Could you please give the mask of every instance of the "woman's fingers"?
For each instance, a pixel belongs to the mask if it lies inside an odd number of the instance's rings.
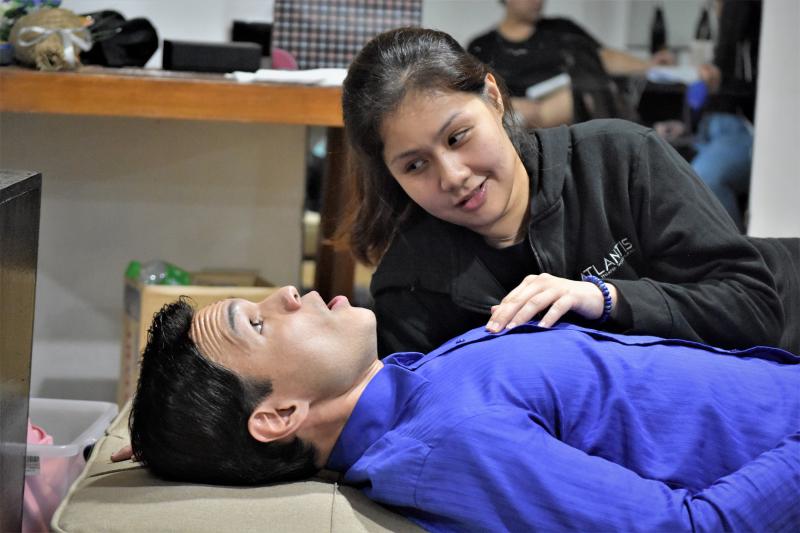
[[[509,293],[497,306],[493,307],[491,317],[486,327],[489,331],[498,332],[510,326],[512,327],[523,322],[529,320],[551,302],[547,296],[542,297],[541,293],[549,287],[556,278],[549,275],[543,275],[535,276],[531,275],[526,277],[523,282]],[[515,318],[518,314],[522,317],[527,316],[524,320]]]
[[[549,287],[533,295],[521,306],[517,312],[509,321],[506,326],[509,329],[526,322],[530,321],[535,316],[549,307],[560,297],[560,292],[557,287]]]
[[[528,276],[497,305],[492,307],[491,317],[485,327],[490,331],[496,333],[531,320],[539,313],[547,311],[539,322],[540,327],[551,327],[569,311],[573,311],[587,318],[594,319],[601,317],[603,306],[603,294],[593,283],[565,279],[546,274],[536,276]],[[616,300],[616,292],[609,283],[609,289],[612,295],[612,301]]]
[[[571,294],[568,293],[554,301],[538,324],[540,327],[547,328],[551,327],[556,323],[569,311],[575,306],[576,298]]]

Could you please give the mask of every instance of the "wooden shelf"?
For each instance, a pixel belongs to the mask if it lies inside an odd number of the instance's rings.
[[[75,72],[43,72],[15,67],[0,67],[0,111],[9,112],[136,117],[333,126],[342,127],[341,89],[337,87],[325,87],[263,83],[241,83],[226,79],[221,75],[185,73],[145,69],[112,69],[96,67],[84,67]]]

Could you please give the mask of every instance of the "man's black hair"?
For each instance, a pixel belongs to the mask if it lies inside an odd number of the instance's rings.
[[[263,443],[253,438],[248,431],[248,420],[255,407],[273,391],[271,381],[253,382],[245,379],[204,356],[189,335],[194,310],[185,298],[165,306],[155,315],[142,358],[141,371],[130,420],[131,442],[135,455],[157,475],[170,480],[229,485],[258,484],[307,478],[316,473],[314,447],[297,438],[289,443]]]

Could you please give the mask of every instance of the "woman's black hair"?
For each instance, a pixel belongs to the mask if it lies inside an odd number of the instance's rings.
[[[287,444],[263,443],[253,438],[248,431],[248,420],[255,407],[273,391],[271,381],[256,382],[248,381],[204,356],[189,335],[194,310],[186,300],[182,299],[162,308],[154,318],[142,358],[140,375],[130,420],[131,443],[137,457],[158,476],[168,479],[190,482],[233,485],[257,484],[306,478],[316,473],[314,447],[297,439]]]
[[[448,34],[435,30],[416,28],[400,28],[380,34],[366,44],[351,64],[344,82],[342,99],[345,131],[349,147],[351,169],[355,178],[355,209],[346,231],[350,247],[359,260],[371,264],[378,261],[388,246],[397,228],[415,210],[415,205],[393,178],[383,159],[383,142],[380,135],[381,123],[402,101],[406,94],[413,91],[432,92],[466,92],[485,98],[486,77],[490,72],[494,75],[500,88],[504,108],[503,125],[519,154],[526,135],[514,118],[507,91],[502,80],[486,65],[467,52]]]

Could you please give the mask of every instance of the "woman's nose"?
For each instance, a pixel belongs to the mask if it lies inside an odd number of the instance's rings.
[[[441,158],[439,163],[440,181],[440,186],[442,190],[447,192],[462,188],[471,175],[470,169],[459,160],[461,159],[454,154],[447,154]]]

